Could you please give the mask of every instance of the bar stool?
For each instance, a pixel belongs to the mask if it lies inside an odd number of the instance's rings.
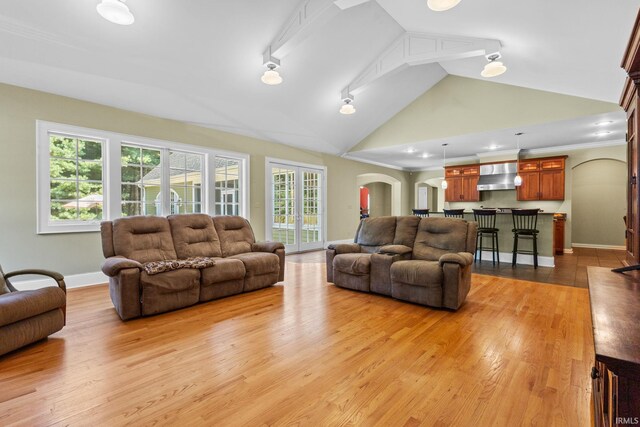
[[[537,268],[538,264],[537,237],[539,230],[537,230],[537,218],[539,209],[513,209],[512,211],[513,223],[514,227],[512,231],[514,236],[512,267],[516,267],[517,253],[528,254],[533,254],[534,268]],[[518,249],[518,243],[521,238],[523,239],[532,240],[533,245],[532,250],[526,250]]]
[[[420,217],[429,217],[429,209],[412,209],[413,215]]]
[[[498,235],[499,229],[495,228],[497,211],[494,209],[473,209],[474,217],[475,220],[478,224],[478,229],[477,234],[478,238],[476,242],[476,251],[474,257],[474,262],[477,257],[478,251],[480,252],[480,262],[482,262],[482,250],[491,248],[493,265],[495,265],[497,255],[499,264],[499,250]],[[491,236],[491,247],[483,247],[483,238],[486,234]]]
[[[457,218],[464,219],[464,209],[443,209],[444,215],[446,217]]]

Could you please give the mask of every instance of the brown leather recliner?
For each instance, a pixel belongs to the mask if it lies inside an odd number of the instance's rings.
[[[182,214],[167,217],[143,216],[120,218],[113,221],[104,221],[101,226],[103,252],[106,259],[103,265],[103,271],[109,278],[111,299],[118,313],[123,320],[165,312],[203,302],[270,286],[284,279],[284,244],[275,242],[255,242],[253,231],[248,221],[240,216],[225,216],[211,217],[205,214]],[[183,268],[150,274],[144,266],[157,261],[184,260],[203,256],[214,264],[204,268]]]
[[[66,286],[62,274],[45,270],[22,270],[4,274],[0,266],[0,355],[4,354],[45,338],[63,328],[66,320]],[[19,291],[10,283],[9,279],[19,275],[42,275],[50,277],[55,280],[57,287],[49,286],[34,290]]]
[[[477,228],[477,223],[452,218],[400,216],[371,218],[361,221],[354,244],[331,245],[327,251],[327,280],[341,287],[391,296],[397,299],[435,307],[458,309],[464,301],[470,289],[471,273]]]

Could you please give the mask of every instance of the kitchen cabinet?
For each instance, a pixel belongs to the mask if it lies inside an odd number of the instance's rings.
[[[521,201],[542,200],[564,200],[565,194],[565,160],[567,156],[561,156],[552,158],[528,159],[520,162],[519,167],[519,173],[523,181],[521,186],[517,188],[517,199]]]
[[[467,201],[466,202],[480,201],[480,194],[477,188],[479,177],[479,165],[473,165],[471,166],[453,167],[445,168],[445,176],[449,187],[445,191],[445,202],[451,202]]]

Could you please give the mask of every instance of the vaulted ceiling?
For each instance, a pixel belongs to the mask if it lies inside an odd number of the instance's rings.
[[[188,2],[128,0],[127,4],[137,19],[134,25],[124,27],[107,22],[96,13],[95,1],[59,0],[0,0],[0,82],[8,83],[287,144],[334,154],[346,153],[449,75],[481,79],[479,72],[487,61],[481,56],[408,67],[370,83],[356,98],[357,113],[348,117],[338,113],[341,90],[366,69],[395,40],[407,31],[499,40],[507,73],[490,81],[616,104],[625,78],[619,65],[638,7],[636,0],[616,0],[615,7],[608,2],[561,1],[463,0],[454,10],[438,13],[428,10],[425,0],[373,0],[332,14],[330,19],[317,22],[306,38],[282,58],[280,71],[285,83],[272,87],[261,84],[262,54],[297,7],[301,0],[192,0]],[[408,144],[441,140],[426,133],[410,141],[392,138],[386,148],[397,146],[396,153]],[[474,154],[478,144],[469,142],[458,131],[446,136],[459,138],[460,155]],[[369,146],[349,154],[367,160]],[[388,157],[387,164],[414,168]],[[579,138],[567,138],[568,144]]]

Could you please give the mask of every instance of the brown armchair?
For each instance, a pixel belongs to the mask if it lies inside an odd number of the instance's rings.
[[[45,338],[63,328],[66,321],[66,286],[62,275],[52,271],[33,269],[4,273],[0,266],[0,355],[4,354]],[[8,279],[20,275],[42,275],[52,278],[57,283],[57,287],[49,286],[34,290],[20,291],[13,286]]]

